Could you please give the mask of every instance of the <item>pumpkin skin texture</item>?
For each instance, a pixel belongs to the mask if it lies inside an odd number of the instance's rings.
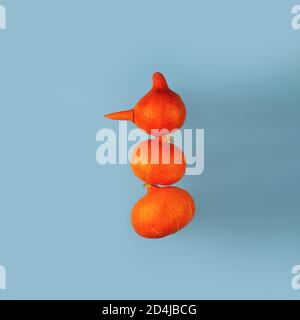
[[[136,146],[131,156],[131,167],[134,174],[143,181],[150,184],[169,185],[176,183],[185,175],[186,165],[183,152],[173,144],[163,142],[162,139],[150,139],[142,142]]]
[[[162,187],[151,185],[145,185],[148,189],[147,194],[136,203],[132,210],[132,217],[131,215],[132,226],[139,235],[146,238],[161,238],[175,233],[186,226],[192,219],[195,213],[195,209],[194,200],[188,192],[178,187]]]
[[[114,120],[125,120],[132,121],[135,125],[149,134],[155,136],[164,135],[165,133],[158,131],[166,129],[171,132],[182,127],[186,117],[186,108],[180,96],[169,88],[165,78],[161,73],[157,72],[153,74],[153,85],[151,90],[142,98],[138,102],[133,109],[116,112],[105,115],[105,117]],[[152,130],[159,130],[156,132],[150,131]]]

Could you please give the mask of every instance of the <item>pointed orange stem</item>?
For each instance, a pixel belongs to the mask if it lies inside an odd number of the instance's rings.
[[[167,89],[169,88],[166,80],[162,73],[156,72],[153,75],[153,88],[156,89]]]

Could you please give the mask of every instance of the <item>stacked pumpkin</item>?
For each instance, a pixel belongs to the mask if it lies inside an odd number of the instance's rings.
[[[136,232],[140,235],[147,238],[160,238],[175,233],[187,225],[193,218],[195,211],[195,207],[193,199],[188,192],[178,187],[170,186],[180,180],[185,175],[186,164],[183,152],[172,143],[168,141],[168,137],[163,132],[171,132],[182,127],[186,117],[186,111],[185,106],[179,95],[169,89],[168,85],[163,75],[157,72],[153,76],[153,84],[152,88],[136,105],[133,109],[107,114],[106,117],[115,120],[126,120],[131,121],[141,129],[145,131],[154,138],[141,142],[134,150],[131,157],[131,167],[135,175],[145,182],[145,186],[147,189],[147,194],[138,201],[133,208],[132,213],[132,224]]]

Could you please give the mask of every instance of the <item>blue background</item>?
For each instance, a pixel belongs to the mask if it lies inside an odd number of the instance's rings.
[[[101,299],[167,298],[171,299],[234,298],[281,298],[300,299],[300,292],[291,288],[291,267],[300,263],[299,168],[300,32],[291,29],[291,9],[298,1],[242,1],[238,0],[218,1],[133,0],[119,1],[0,0],[7,10],[7,31],[0,30],[0,263],[6,267],[8,289],[0,292],[0,298],[82,298]],[[138,237],[130,227],[130,213],[133,205],[145,192],[141,182],[134,177],[128,165],[99,166],[94,158],[99,144],[95,139],[97,131],[105,127],[117,130],[118,124],[103,118],[103,114],[133,105],[150,88],[153,71],[165,72],[171,88],[180,93],[189,111],[185,128],[205,128],[205,172],[200,176],[186,176],[178,185],[187,189],[196,200],[197,215],[189,226],[175,235],[159,240],[149,240]]]

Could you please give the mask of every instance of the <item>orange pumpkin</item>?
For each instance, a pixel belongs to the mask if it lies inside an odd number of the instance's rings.
[[[145,185],[148,189],[147,194],[136,203],[132,211],[132,218],[131,218],[133,227],[138,234],[146,238],[159,238],[167,236],[176,232],[185,227],[193,218],[195,210],[194,200],[188,192],[178,187],[161,187],[153,185]]]
[[[150,133],[152,129],[161,130],[166,129],[170,132],[173,130],[181,128],[186,118],[186,109],[184,104],[179,95],[169,89],[168,85],[164,77],[161,73],[157,72],[153,74],[153,88],[140,100],[138,102],[133,109],[108,114],[104,117],[115,120],[126,120],[131,121],[137,125],[138,127],[155,136],[164,134],[165,133],[154,132]]]
[[[173,184],[180,180],[185,175],[186,164],[183,153],[178,147],[171,143],[166,143],[160,139],[150,139],[142,142],[135,148],[131,156],[131,168],[136,176],[145,182],[152,184],[168,185]]]

